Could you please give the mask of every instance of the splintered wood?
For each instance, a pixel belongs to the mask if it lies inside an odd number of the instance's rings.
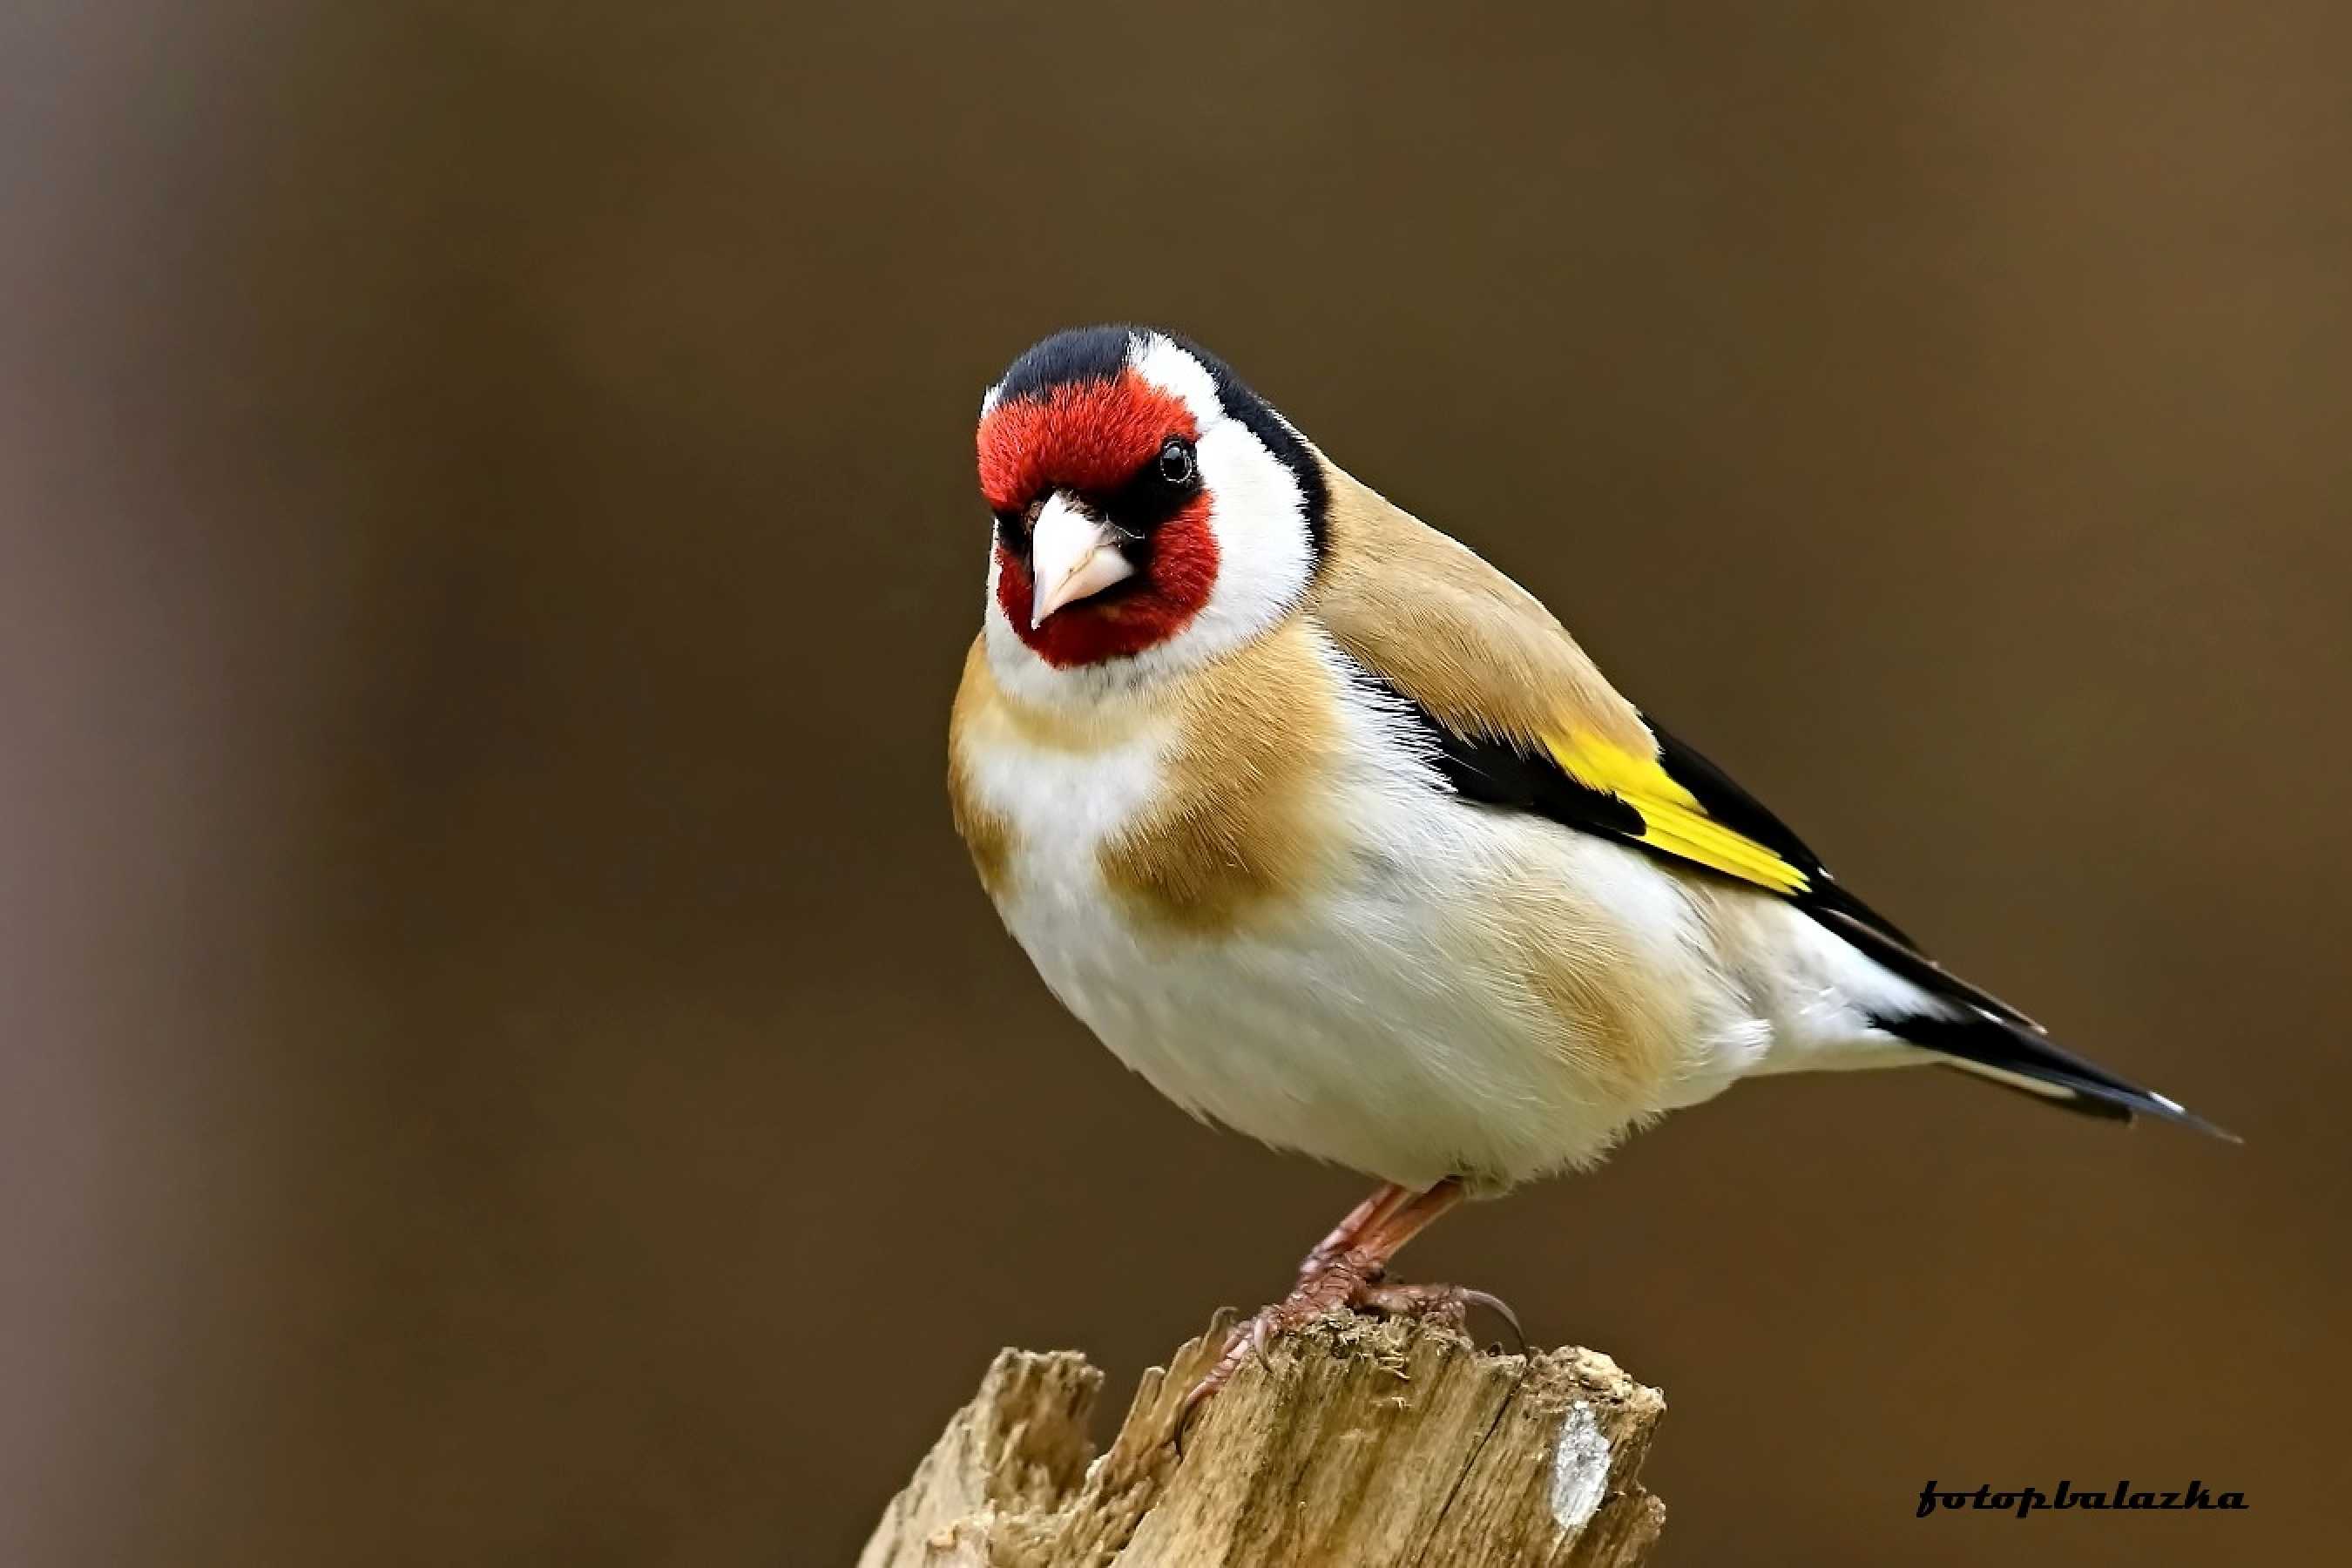
[[[1181,1459],[1168,1437],[1178,1405],[1222,1343],[1223,1323],[1178,1350],[1170,1369],[1148,1371],[1110,1449],[1097,1458],[1087,1432],[1104,1377],[1078,1353],[1003,1351],[888,1509],[860,1558],[861,1568],[1140,1568],[1192,1564],[1544,1565],[1614,1568],[1643,1563],[1661,1531],[1664,1508],[1638,1480],[1664,1399],[1598,1352],[1568,1347],[1531,1357],[1488,1354],[1444,1327],[1332,1315],[1276,1340],[1202,1410],[1187,1433]]]

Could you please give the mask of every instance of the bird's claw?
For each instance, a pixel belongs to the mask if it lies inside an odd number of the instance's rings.
[[[1454,1285],[1427,1284],[1392,1285],[1372,1281],[1355,1292],[1349,1303],[1392,1317],[1429,1318],[1458,1330],[1466,1328],[1468,1311],[1473,1308],[1486,1310],[1501,1319],[1509,1329],[1518,1352],[1525,1352],[1528,1343],[1523,1327],[1515,1310],[1502,1299],[1485,1291]]]
[[[1252,1355],[1261,1354],[1276,1333],[1295,1329],[1335,1309],[1354,1308],[1389,1317],[1430,1318],[1458,1330],[1465,1327],[1468,1310],[1475,1306],[1495,1312],[1508,1327],[1522,1353],[1528,1342],[1518,1317],[1507,1302],[1488,1292],[1453,1285],[1387,1283],[1381,1264],[1351,1253],[1332,1260],[1321,1274],[1302,1279],[1285,1300],[1266,1307],[1232,1330],[1216,1362],[1192,1386],[1177,1409],[1169,1436],[1181,1459],[1186,1433],[1202,1408]]]
[[[1177,1409],[1170,1437],[1181,1459],[1186,1432],[1208,1400],[1226,1384],[1250,1356],[1262,1353],[1276,1331],[1299,1326],[1346,1301],[1349,1290],[1332,1290],[1327,1275],[1301,1282],[1284,1301],[1268,1306],[1232,1329],[1215,1363],[1194,1384]]]

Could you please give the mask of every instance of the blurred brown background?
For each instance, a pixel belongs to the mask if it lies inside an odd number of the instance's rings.
[[[968,469],[977,394],[1020,347],[1059,324],[1133,316],[1198,334],[1361,475],[1466,538],[1547,596],[1640,699],[1778,804],[1865,893],[2076,1041],[2247,1134],[2246,1147],[2075,1121],[1936,1075],[1764,1084],[1673,1120],[1591,1179],[1538,1187],[1442,1226],[1413,1261],[1509,1295],[1539,1336],[1605,1346],[1673,1400],[1655,1468],[1672,1563],[2296,1561],[2335,1540],[2346,1379],[2345,925],[2352,446],[2352,27],[2334,5],[1532,5],[1460,14],[1366,5],[803,8],[776,4],[13,5],[0,27],[0,1561],[30,1564],[840,1563],[997,1345],[1084,1346],[1117,1390],[1223,1302],[1257,1302],[1360,1184],[1186,1121],[1061,1015],[995,923],[948,827],[940,780],[944,706],[979,609],[985,523]],[[2249,1514],[1911,1518],[1923,1483],[2240,1487]]]

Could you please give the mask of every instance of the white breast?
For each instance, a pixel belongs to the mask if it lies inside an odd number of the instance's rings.
[[[1181,1105],[1264,1140],[1413,1186],[1457,1173],[1495,1187],[1595,1156],[1639,1117],[1719,1089],[1753,1040],[1753,1021],[1713,987],[1696,954],[1703,940],[1678,883],[1637,853],[1536,819],[1479,810],[1449,798],[1381,699],[1357,689],[1336,653],[1327,655],[1345,710],[1346,762],[1334,805],[1353,834],[1344,865],[1310,895],[1233,935],[1172,933],[1133,920],[1102,880],[1099,851],[1158,798],[1173,733],[1147,724],[1102,747],[1075,751],[995,731],[965,758],[977,794],[1009,822],[1013,849],[1001,907],[1008,925],[1057,997],[1126,1062]],[[1533,875],[1590,888],[1614,921],[1595,965],[1615,965],[1622,983],[1672,986],[1695,999],[1684,1067],[1664,1096],[1633,1100],[1579,1069],[1559,1038],[1559,1020],[1531,1006],[1518,980],[1527,958],[1489,915],[1497,887]]]

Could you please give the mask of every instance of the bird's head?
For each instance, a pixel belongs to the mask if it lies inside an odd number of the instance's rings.
[[[1286,421],[1203,350],[1171,334],[1139,327],[1103,326],[1063,331],[1028,349],[985,395],[977,436],[979,487],[994,518],[986,631],[992,661],[1034,690],[1073,681],[1093,688],[1130,685],[1194,666],[1259,636],[1290,613],[1313,578],[1326,495],[1319,459]]]

